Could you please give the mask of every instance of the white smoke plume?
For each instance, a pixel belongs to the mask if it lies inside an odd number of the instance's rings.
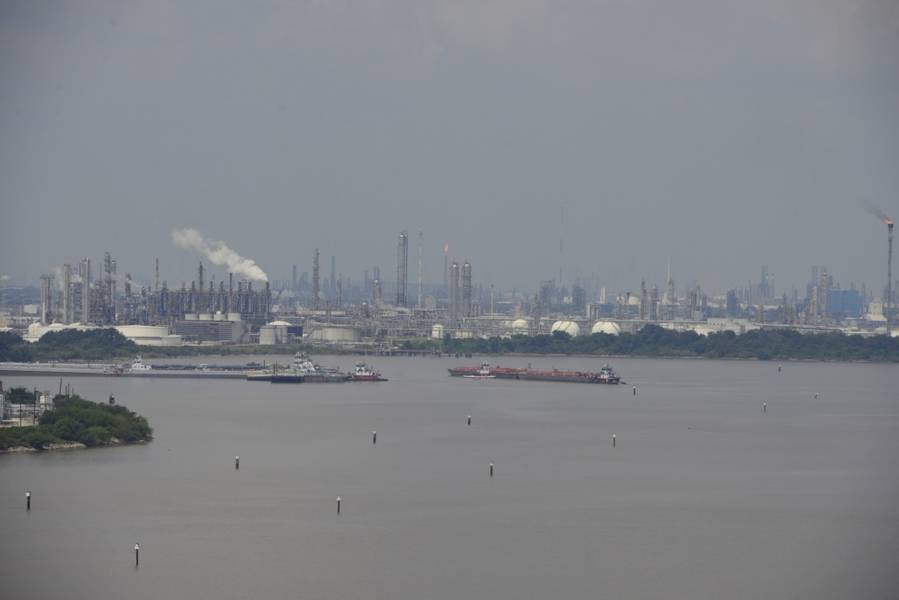
[[[886,224],[892,224],[893,222],[891,218],[881,209],[872,203],[865,201],[865,207],[868,212],[876,217]]]
[[[224,241],[209,240],[198,230],[190,228],[174,228],[171,234],[173,243],[182,248],[194,250],[204,256],[213,264],[226,267],[229,271],[251,280],[262,281],[268,281],[268,275],[251,259],[243,257],[226,245]]]

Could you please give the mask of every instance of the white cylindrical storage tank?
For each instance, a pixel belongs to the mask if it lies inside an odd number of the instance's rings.
[[[276,329],[273,327],[267,325],[260,328],[259,337],[259,345],[274,345],[277,343],[276,336]]]
[[[361,334],[359,330],[353,327],[336,325],[323,325],[316,328],[312,333],[310,337],[314,340],[339,343],[344,342],[356,342],[361,340]]]
[[[120,334],[132,341],[140,345],[157,346],[168,346],[180,344],[181,340],[180,336],[171,337],[168,326],[146,325],[122,325],[114,327]]]
[[[259,341],[260,345],[272,345],[286,343],[288,337],[287,333],[290,323],[283,321],[274,321],[260,328],[260,334]]]

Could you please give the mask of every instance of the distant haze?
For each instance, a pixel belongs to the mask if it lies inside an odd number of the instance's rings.
[[[359,280],[363,267],[377,265],[392,280],[397,233],[410,233],[410,282],[416,278],[418,231],[424,234],[425,281],[441,283],[445,242],[451,257],[472,260],[475,281],[532,288],[562,271],[565,282],[593,275],[610,288],[637,289],[641,278],[661,284],[669,256],[675,278],[718,290],[758,280],[760,264],[767,264],[780,289],[807,281],[810,265],[825,265],[841,284],[865,282],[878,293],[885,281],[886,227],[864,208],[870,202],[895,219],[899,214],[899,6],[895,0],[615,1],[492,0],[364,2],[111,1],[47,2],[11,0],[0,3],[0,275],[32,282],[61,263],[112,252],[122,272],[149,282],[156,256],[169,283],[192,279],[200,256],[171,242],[172,229],[189,226],[229,245],[273,279],[289,279],[292,263],[309,272],[314,248],[320,248],[325,265],[334,254],[338,272]]]

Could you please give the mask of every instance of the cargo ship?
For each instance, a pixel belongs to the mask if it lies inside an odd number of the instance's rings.
[[[576,371],[555,369],[549,370],[542,370],[527,368],[490,367],[486,362],[478,366],[464,366],[449,368],[450,376],[473,378],[490,378],[524,380],[602,384],[616,384],[623,383],[620,378],[609,365],[605,365],[597,372]]]

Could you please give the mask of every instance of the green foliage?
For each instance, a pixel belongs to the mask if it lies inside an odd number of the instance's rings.
[[[9,427],[7,428],[0,428],[0,450],[4,450],[16,447],[31,447],[40,450],[51,443],[61,441],[49,433],[36,427]]]
[[[5,391],[4,394],[7,401],[13,404],[35,404],[36,400],[36,392],[32,390],[29,390],[23,387],[12,387]]]
[[[738,336],[734,332],[728,331],[701,336],[693,332],[675,332],[653,325],[647,325],[635,334],[625,333],[617,336],[600,333],[572,338],[563,332],[555,332],[551,335],[525,336],[514,336],[507,338],[444,340],[443,347],[445,352],[494,354],[513,353],[544,354],[580,354],[724,358],[737,358],[767,360],[804,359],[825,360],[857,360],[891,362],[899,362],[899,338],[889,338],[883,335],[870,337],[848,336],[841,333],[803,334],[795,330],[754,330]]]
[[[89,446],[102,446],[117,440],[124,443],[132,443],[152,440],[152,431],[146,419],[120,405],[112,406],[91,402],[76,396],[57,395],[54,399],[54,409],[44,413],[36,427],[17,427],[0,429],[0,450],[18,446],[28,446],[41,449],[54,442],[79,442]]]
[[[84,331],[68,330],[47,333],[33,344],[28,343],[18,336],[7,332],[0,333],[0,361],[23,362],[66,360],[99,360],[113,357],[132,356],[139,352],[139,346],[126,338],[113,328]]]

